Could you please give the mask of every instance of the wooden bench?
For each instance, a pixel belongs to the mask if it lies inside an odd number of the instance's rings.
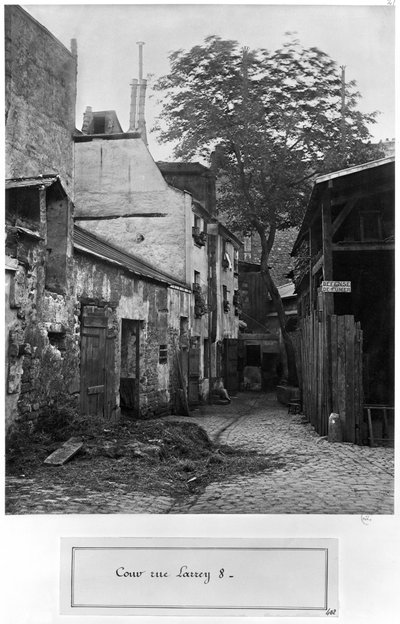
[[[369,446],[373,447],[376,446],[376,442],[394,443],[394,438],[389,437],[389,430],[388,415],[391,410],[394,414],[394,407],[390,406],[374,404],[367,404],[363,406],[367,414],[368,438]],[[378,437],[374,435],[373,426],[373,412],[378,412],[379,416],[383,418],[382,437]]]

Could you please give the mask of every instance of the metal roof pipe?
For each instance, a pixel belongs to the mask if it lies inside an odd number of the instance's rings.
[[[131,83],[131,92],[130,115],[130,119],[129,132],[134,132],[137,128],[137,102],[138,80],[134,78]]]

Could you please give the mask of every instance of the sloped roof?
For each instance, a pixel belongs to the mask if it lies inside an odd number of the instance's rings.
[[[385,158],[367,162],[362,164],[353,166],[348,168],[336,171],[317,177],[315,181],[315,185],[332,179],[349,175],[369,169],[384,165],[396,161],[394,156],[389,157]]]
[[[47,174],[34,177],[20,177],[16,178],[6,179],[5,184],[6,190],[11,189],[17,188],[40,187],[48,188],[56,182],[59,182],[62,187],[60,180],[58,175],[54,173],[51,174]]]
[[[323,189],[323,184],[336,179],[342,188],[350,187],[352,181],[346,181],[346,176],[355,176],[354,180],[357,180],[364,172],[369,171],[372,177],[374,169],[377,173],[380,168],[387,167],[395,164],[395,156],[389,157],[372,161],[333,172],[320,176],[315,180],[308,205],[297,237],[290,255],[294,256],[302,240],[315,213],[318,203],[319,196]]]
[[[188,173],[201,175],[205,174],[210,176],[215,177],[215,175],[210,168],[198,162],[179,162],[157,161],[156,164],[163,173],[190,174]]]
[[[138,258],[121,250],[105,241],[75,225],[74,228],[74,246],[76,250],[93,255],[103,260],[117,264],[126,269],[144,278],[170,285],[179,287],[190,290],[186,284],[167,274]]]
[[[282,299],[296,296],[295,291],[295,286],[293,282],[289,282],[291,283],[288,283],[278,287],[278,291]]]

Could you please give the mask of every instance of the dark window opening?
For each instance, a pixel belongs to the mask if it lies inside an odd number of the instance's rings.
[[[229,292],[226,285],[223,285],[223,309],[225,313],[229,312],[230,308],[230,304],[228,300],[228,292]]]
[[[24,189],[8,189],[6,192],[6,220],[7,224],[20,226],[37,231],[40,226],[40,197],[37,188],[28,188]]]
[[[159,350],[159,364],[166,364],[168,360],[168,352],[167,345],[160,345]]]
[[[261,359],[260,346],[258,345],[246,345],[246,365],[249,366],[254,366],[258,367],[261,366]]]
[[[66,338],[65,334],[56,332],[48,332],[48,337],[49,341],[52,346],[57,348],[60,351],[65,351],[66,349]]]

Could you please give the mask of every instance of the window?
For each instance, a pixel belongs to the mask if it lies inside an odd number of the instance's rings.
[[[194,225],[192,228],[192,234],[195,244],[200,247],[204,247],[206,243],[207,239],[207,233],[202,230],[203,224],[202,219],[198,216],[194,214]]]
[[[222,266],[225,270],[230,269],[231,271],[233,267],[230,255],[229,254],[227,248],[227,242],[224,238],[222,248]]]
[[[201,281],[200,272],[196,271],[194,271],[194,275],[193,290],[196,291],[200,291],[201,289]]]
[[[160,345],[159,350],[159,364],[166,364],[168,360],[168,352],[167,345]]]
[[[243,241],[244,245],[244,257],[245,261],[251,261],[252,259],[252,255],[251,251],[252,247],[252,237],[250,236],[246,236]]]
[[[228,300],[228,292],[229,292],[226,285],[223,285],[223,309],[225,313],[229,312],[230,308],[230,304]]]
[[[237,274],[238,274],[239,268],[239,254],[238,250],[235,249],[234,252],[234,273]]]

